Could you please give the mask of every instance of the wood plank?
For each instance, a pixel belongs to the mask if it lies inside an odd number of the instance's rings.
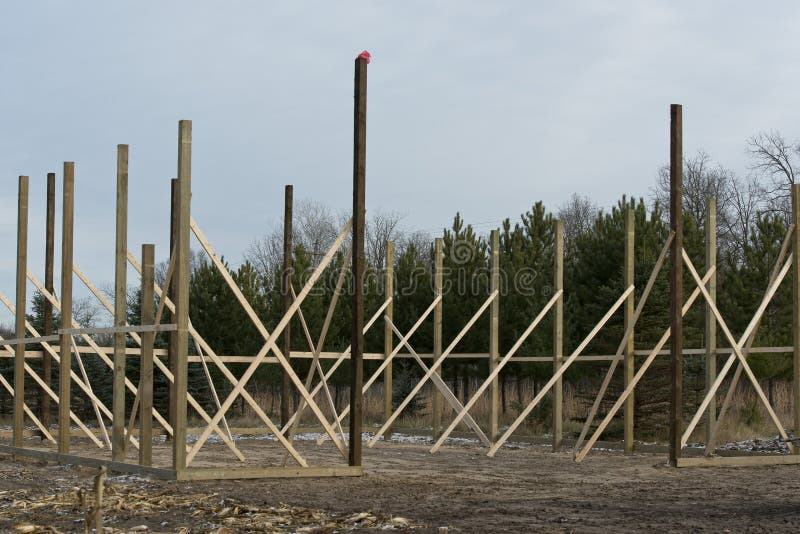
[[[489,283],[489,292],[498,292],[498,297],[494,299],[490,307],[489,316],[489,372],[491,373],[500,361],[499,344],[500,298],[500,249],[499,230],[493,229],[490,234]],[[500,401],[499,373],[496,373],[490,384],[489,399],[489,419],[488,438],[493,444],[497,439],[499,435]],[[554,413],[560,411],[560,398],[555,397],[553,404]]]
[[[74,203],[74,162],[65,162],[63,174],[62,227],[61,295],[61,328],[68,328],[72,326],[72,282]],[[69,335],[61,334],[60,345],[62,349],[59,366],[59,416],[58,423],[60,429],[68,429],[70,418],[71,354],[71,343]],[[59,440],[58,452],[64,454],[69,453],[70,445],[70,433],[66,431],[59,433]]]
[[[27,302],[26,292],[27,286],[26,273],[27,269],[28,211],[29,176],[19,176],[18,187],[17,255],[16,262],[16,299],[15,334],[17,338],[25,338],[25,313]],[[19,447],[23,445],[25,384],[25,345],[21,343],[15,346],[14,370],[13,427],[13,444]]]
[[[674,234],[670,233],[651,272],[647,283],[634,312],[633,317],[624,334],[605,376],[574,447],[575,454],[577,454],[598,412],[624,350],[627,345],[627,341],[633,333],[633,328],[642,312],[669,250]],[[646,353],[645,356],[668,355],[669,351],[659,351],[652,353]],[[627,389],[634,379],[630,379],[626,385]],[[590,361],[591,356],[582,357]],[[637,355],[635,350],[633,355]]]
[[[0,445],[0,453],[11,454],[15,456],[24,457],[54,462],[61,464],[74,465],[97,468],[105,466],[110,471],[148,476],[164,480],[175,480],[175,474],[172,470],[155,467],[142,466],[123,462],[118,462],[95,458],[49,451],[4,445]]]
[[[738,365],[728,387],[725,398],[717,416],[714,424],[707,438],[706,444],[705,455],[711,455],[716,445],[716,437],[721,425],[720,421],[724,420],[726,413],[732,402],[733,396],[737,388],[742,371],[741,365]],[[783,263],[790,246],[794,229],[793,223],[788,230],[781,247],[778,257],[771,272],[768,284],[768,290],[775,282],[779,274],[780,267]],[[752,346],[756,337],[761,322],[759,319],[748,338],[743,354],[747,357],[755,352]],[[707,390],[706,395],[708,396],[712,386],[716,379],[716,363],[715,365],[714,380]],[[710,410],[712,406],[716,404],[715,400],[710,400],[708,408]],[[716,332],[716,321],[714,321],[714,332]],[[722,350],[717,349],[715,353],[722,353]],[[707,307],[708,311],[713,315],[710,307]],[[727,351],[732,354],[732,348]],[[691,434],[687,432],[685,437]],[[790,348],[789,353],[794,349]],[[710,395],[715,396],[715,392]]]
[[[433,373],[430,378],[436,389],[441,392],[444,399],[449,403],[456,413],[463,411],[464,407],[452,391],[443,380],[440,375]],[[466,411],[464,417],[465,422],[476,434],[481,442],[487,446],[491,446],[492,443],[474,419]],[[404,340],[403,343],[413,355],[415,360],[422,369],[423,373],[427,373],[429,368],[425,363],[415,352],[409,342]],[[390,325],[396,335],[402,338],[402,332],[385,316],[385,321]]]
[[[331,466],[329,467],[273,467],[251,468],[193,468],[182,471],[177,474],[177,480],[225,480],[271,478],[310,478],[333,477],[355,477],[364,475],[364,469],[360,466]]]
[[[289,289],[292,285],[293,263],[293,185],[289,184],[285,186],[284,205],[283,250],[283,269],[281,279],[281,287],[283,298],[283,314],[287,313],[293,299]],[[291,416],[292,392],[291,378],[288,373],[282,370],[281,377],[281,397],[280,410],[281,427],[285,428]],[[283,352],[287,355],[291,355],[291,322],[286,325],[283,336]]]
[[[109,471],[142,475],[164,480],[212,480],[235,479],[316,477],[346,477],[361,476],[365,473],[363,467],[340,466],[299,468],[293,467],[231,468],[195,468],[178,471],[168,469],[100,459],[68,454],[63,454],[42,450],[0,445],[0,453],[10,454],[21,457],[25,457],[72,465],[77,465],[97,468],[105,466]]]
[[[432,454],[436,452],[459,423],[467,414],[490,384],[493,375],[498,375],[500,371],[508,362],[513,360],[514,355],[537,326],[550,310],[559,300],[563,298],[563,289],[559,289],[517,340],[509,351],[498,364],[483,383],[477,389],[464,407],[456,416],[449,426],[442,434],[430,450]]]
[[[363,387],[364,317],[365,234],[365,186],[366,164],[367,89],[367,59],[359,56],[355,61],[354,100],[354,138],[352,228],[352,269],[354,284],[354,289],[351,300],[351,340],[350,377],[349,462],[349,466],[360,466],[362,462]]]
[[[187,365],[188,345],[190,256],[190,231],[192,124],[191,120],[181,120],[179,124],[178,143],[178,206],[176,238],[175,299],[175,324],[179,325],[176,334],[174,380],[174,396],[172,400],[174,416],[173,435],[173,469],[177,471],[185,469],[187,464],[186,437],[187,415],[187,393],[188,369]]]
[[[73,266],[74,271],[105,309],[113,314],[113,306],[88,278],[77,266]],[[239,460],[243,461],[245,458],[232,441],[216,426],[215,431]],[[210,422],[211,418],[195,398],[187,392],[187,400],[192,407],[206,422]],[[168,365],[158,359],[154,359],[154,364],[166,377],[171,388],[174,382],[174,376]],[[154,409],[153,414],[159,422],[163,425],[167,432],[167,438],[171,437],[173,427],[164,421]],[[159,349],[153,349],[154,356],[169,356],[169,350]],[[203,362],[202,351],[200,356],[187,357],[188,362]],[[126,354],[141,355],[141,349],[126,348]],[[142,341],[140,336],[135,332],[131,332],[130,336],[137,343],[141,345]],[[131,261],[132,265],[141,276],[143,271],[138,262]],[[175,309],[168,298],[163,298],[159,304],[169,304],[171,312]],[[153,282],[153,289],[158,295],[162,295],[161,289]],[[202,342],[197,342],[198,349],[202,349]],[[196,334],[193,330],[190,323],[190,334]],[[100,348],[104,351],[114,349]],[[129,262],[131,257],[130,251],[128,253]],[[94,352],[90,348],[87,352]],[[171,333],[176,332],[172,328]]]
[[[709,389],[683,434],[681,444],[685,445],[709,404],[714,401],[716,393],[737,357],[735,353],[740,352],[739,347],[755,332],[767,307],[786,274],[791,264],[791,257],[789,257],[781,271],[775,277],[763,296],[761,301],[738,343],[731,354],[717,375],[716,379]],[[707,299],[709,306],[714,314],[716,319],[722,326],[724,322],[718,312],[715,304]],[[704,297],[708,294],[704,287],[696,288],[704,293]],[[726,326],[723,326],[723,332],[728,331]],[[690,271],[694,270],[689,261]]]
[[[634,343],[635,334],[634,327],[636,320],[634,316],[635,296],[632,292],[628,297],[624,306],[624,327],[627,337],[624,348],[624,386],[628,385],[635,374]],[[625,215],[625,229],[623,279],[623,286],[627,287],[635,283],[634,274],[635,217],[635,208],[627,207]],[[632,454],[634,450],[634,430],[635,392],[631,392],[623,407],[623,421],[624,449],[626,454]]]
[[[178,259],[177,251],[178,235],[178,218],[180,209],[179,200],[179,183],[177,178],[172,178],[170,182],[170,255],[170,263],[173,267],[173,276],[165,286],[163,295],[156,289],[159,299],[165,302],[169,299],[172,303],[176,301],[176,284],[174,273]],[[169,333],[167,350],[168,356],[168,368],[173,377],[177,367],[177,330]],[[168,395],[168,420],[170,425],[174,426],[175,420],[175,386],[174,379],[169,382]],[[169,320],[172,324],[176,322],[174,306],[170,310]]]
[[[47,173],[45,243],[45,272],[44,277],[45,287],[52,293],[54,289],[54,247],[55,225],[55,201],[56,179],[55,173]],[[51,400],[49,395],[44,394],[44,390],[40,388],[40,411],[41,423],[45,428],[49,428],[51,421]],[[46,298],[43,304],[43,334],[47,336],[53,334],[53,306]],[[47,386],[52,385],[52,356],[43,349],[42,354],[42,379]]]
[[[401,403],[392,415],[392,417],[379,429],[368,443],[368,447],[373,447],[385,432],[386,430],[401,413],[436,371],[440,369],[443,363],[447,357],[480,317],[497,297],[500,291],[493,291],[487,298],[462,329],[458,333],[450,344],[432,364],[428,370]],[[441,296],[437,296],[437,300],[441,301]]]
[[[541,387],[539,392],[519,415],[487,453],[488,456],[493,457],[499,449],[511,436],[518,427],[541,400],[548,393],[555,383],[564,373],[577,358],[580,353],[592,340],[610,318],[624,302],[628,295],[634,290],[634,286],[629,286],[589,333],[568,358],[564,362],[557,372],[553,375],[543,387]]]
[[[275,343],[275,339],[281,332],[269,333],[256,313],[241,291],[226,267],[203,234],[196,223],[192,220],[191,228],[195,235],[250,319],[269,347],[267,351],[272,350],[281,365],[290,375],[294,384],[301,396],[309,405],[312,411],[331,437],[339,450],[344,452],[344,447],[331,426],[327,422],[318,405],[311,399],[299,378]],[[303,289],[306,295],[322,272],[321,268],[322,263],[329,264],[348,232],[350,227],[348,222],[319,265],[315,270]],[[256,411],[269,427],[273,424],[243,388],[241,392],[247,402],[253,406],[257,407]],[[295,306],[293,302],[291,314],[284,316],[286,320],[279,323],[282,328],[289,324],[293,313],[300,308],[300,302]],[[190,461],[199,449],[196,444],[186,461]],[[259,355],[263,358],[267,356],[265,352]],[[297,451],[290,450],[295,457]],[[285,446],[289,442],[280,441]],[[233,380],[235,386],[239,384]],[[284,438],[280,435],[279,440]]]
[[[706,304],[704,319],[705,327],[704,336],[706,352],[705,357],[705,390],[707,394],[716,378],[717,366],[717,341],[716,322],[710,307]],[[706,271],[712,265],[716,265],[717,261],[717,229],[716,198],[710,198],[707,203],[704,233],[705,233],[705,263]],[[711,444],[714,439],[714,429],[717,417],[717,405],[715,400],[709,404],[706,416],[706,443]],[[712,299],[716,304],[716,275],[707,282],[707,289]]]
[[[557,373],[563,363],[563,306],[564,302],[563,293],[564,230],[561,219],[555,221],[554,235],[553,266],[553,287],[555,292],[560,294],[554,306],[553,314],[553,329],[552,333],[553,339],[553,372]],[[560,377],[554,385],[553,394],[552,425],[552,448],[554,452],[560,450],[563,442],[563,386],[562,381]]]
[[[311,275],[293,303],[289,313],[285,314],[278,323],[274,330],[235,385],[222,405],[222,407],[212,419],[211,425],[216,424],[239,396],[246,394],[245,386],[269,351],[273,352],[278,359],[283,368],[290,372],[291,368],[283,354],[277,346],[276,341],[296,310],[300,306],[328,265],[350,231],[352,221],[348,221],[330,248]],[[296,373],[292,371],[291,375],[293,383],[322,423],[325,418],[318,406],[310,397]],[[210,425],[200,436],[188,455],[186,460],[191,460],[211,434]],[[335,443],[341,444],[332,427],[323,424],[328,434]],[[291,448],[291,444],[275,429],[276,436],[286,448]],[[294,458],[302,465],[303,459],[298,454]],[[268,426],[272,423],[266,417]]]
[[[436,297],[429,306],[420,316],[404,337],[401,337],[397,347],[385,358],[371,376],[364,384],[362,388],[362,394],[365,394],[381,374],[387,365],[388,366],[399,351],[417,330],[434,309],[442,297]],[[349,403],[341,412],[338,417],[338,421],[342,421],[350,412]],[[391,417],[385,423],[387,429],[390,428],[393,421]],[[335,365],[327,372],[331,374],[335,368]],[[342,354],[349,354],[350,347]],[[318,443],[324,442],[324,439],[319,439]],[[379,315],[376,313],[375,318]],[[370,325],[368,324],[365,331]]]
[[[574,459],[576,463],[580,463],[585,457],[602,434],[605,429],[622,406],[627,396],[631,394],[638,383],[644,375],[663,347],[670,338],[670,328],[667,328],[658,342],[644,360],[631,381],[608,412],[595,431],[581,450],[576,452]],[[700,294],[700,288],[695,288],[681,309],[681,313],[685,315]],[[712,266],[711,270],[706,274],[703,283],[713,274],[716,268]]]
[[[750,467],[784,465],[795,465],[800,464],[800,457],[796,455],[752,455],[750,456],[698,457],[683,457],[678,459],[677,467],[681,468],[690,467]]]
[[[793,415],[792,415],[794,435],[800,434],[800,184],[792,184],[792,220],[794,227],[792,234],[792,255],[794,267],[792,275],[792,320],[793,356],[792,381]],[[796,452],[800,454],[800,446]]]
[[[682,385],[683,377],[682,351],[683,337],[681,308],[683,300],[683,288],[682,283],[683,263],[680,258],[683,247],[683,225],[682,204],[683,160],[682,137],[682,106],[673,103],[670,108],[670,229],[675,235],[670,253],[670,264],[669,277],[670,283],[669,298],[670,320],[670,380],[669,439],[670,448],[669,457],[670,464],[675,466],[681,454],[682,413],[683,409]]]
[[[114,306],[113,323],[115,327],[124,327],[127,321],[127,264],[125,258],[127,247],[128,193],[128,146],[120,143],[117,147],[116,217],[115,265]],[[112,461],[124,461],[126,456],[125,429],[125,404],[126,390],[125,381],[126,361],[125,350],[126,335],[118,331],[114,336],[114,344],[112,378]]]
[[[772,407],[757,378],[751,369],[740,349],[741,345],[744,341],[740,340],[738,345],[715,304],[711,301],[710,296],[705,287],[685,250],[682,250],[682,256],[685,264],[698,285],[706,300],[710,306],[724,335],[732,346],[735,355],[752,385],[756,393],[774,424],[780,435],[784,440],[788,440],[788,435],[785,430],[783,425]],[[791,263],[791,257],[786,263],[779,276],[780,280],[784,278]],[[787,445],[790,451],[795,452],[795,446],[789,441]],[[742,339],[747,339],[744,335]]]
[[[443,238],[436,238],[434,246],[435,247],[434,258],[434,296],[439,299],[434,310],[433,327],[433,353],[432,362],[438,360],[442,353],[443,335],[442,337],[443,317]],[[443,400],[438,391],[434,391],[432,397],[432,425],[434,438],[438,438],[441,434],[441,430],[442,426],[441,422],[442,416]],[[441,374],[441,370],[437,366],[437,374]]]
[[[392,299],[386,309],[385,317],[389,320],[384,325],[384,358],[388,358],[393,350],[394,335],[390,323],[394,317],[393,313],[394,277],[394,242],[390,240],[386,244],[386,252],[384,278],[384,300]],[[384,370],[383,379],[384,421],[390,419],[393,409],[393,363],[390,361]],[[386,434],[386,441],[391,441],[392,433],[392,428],[388,427]],[[367,355],[362,355],[365,359]]]
[[[152,466],[153,388],[153,350],[155,332],[144,332],[141,337],[141,346],[140,375],[138,389],[140,403],[139,407],[140,431],[139,464],[145,466]],[[145,243],[142,247],[142,264],[141,291],[140,322],[142,326],[152,325],[155,319],[154,312],[154,281],[155,245]]]

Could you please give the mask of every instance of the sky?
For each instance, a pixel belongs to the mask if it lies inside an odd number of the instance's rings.
[[[792,68],[800,52],[796,31],[800,3],[706,1],[445,2],[69,1],[4,2],[0,7],[0,155],[0,247],[0,291],[14,300],[17,176],[30,175],[29,268],[41,279],[44,267],[45,175],[57,172],[57,261],[59,257],[62,162],[76,162],[75,262],[100,286],[114,282],[116,144],[130,145],[129,249],[140,255],[141,243],[155,243],[157,260],[168,255],[169,180],[176,175],[178,120],[193,120],[192,214],[215,248],[236,266],[251,242],[268,231],[282,218],[284,184],[293,183],[296,197],[318,200],[341,212],[350,209],[352,189],[353,60],[363,49],[369,50],[366,209],[401,212],[403,228],[438,233],[459,212],[482,233],[526,211],[539,199],[555,211],[575,192],[602,206],[613,206],[623,194],[648,197],[659,166],[668,161],[669,104],[683,104],[685,154],[703,149],[716,161],[742,175],[748,174],[747,138],[763,130],[779,130],[790,140],[798,139],[800,69]],[[139,283],[129,270],[129,284]]]

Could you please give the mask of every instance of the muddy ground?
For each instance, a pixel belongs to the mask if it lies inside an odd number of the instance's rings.
[[[164,532],[238,532],[251,528],[274,532],[327,532],[353,530],[412,528],[420,532],[440,532],[439,527],[449,527],[449,532],[607,532],[644,531],[677,532],[790,532],[800,531],[800,466],[671,469],[665,466],[665,454],[638,454],[626,457],[617,452],[594,451],[580,464],[574,464],[570,452],[552,453],[543,446],[519,445],[500,450],[495,458],[487,458],[484,449],[473,443],[451,444],[432,457],[424,444],[395,442],[364,449],[365,476],[359,478],[181,482],[167,482],[131,476],[108,476],[104,514],[106,525],[121,529],[142,526]],[[23,523],[54,527],[63,532],[83,531],[82,515],[74,487],[90,488],[96,470],[26,461],[22,463],[0,454],[0,531],[6,532]],[[264,440],[240,440],[246,456],[271,455],[270,463],[274,462],[276,445]],[[316,463],[339,460],[331,450],[305,441],[298,449]],[[207,462],[225,452],[223,445],[212,445],[197,462]]]

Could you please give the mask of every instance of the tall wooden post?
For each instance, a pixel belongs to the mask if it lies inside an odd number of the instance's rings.
[[[127,319],[127,276],[127,227],[128,193],[128,146],[120,143],[117,147],[117,173],[116,218],[114,323],[114,327],[125,327]],[[126,334],[122,332],[114,333],[113,397],[112,404],[112,461],[124,461],[126,456],[125,421],[125,404],[126,390],[125,386],[126,356]]]
[[[560,377],[553,386],[553,403],[552,414],[553,452],[560,451],[563,441],[563,384]],[[562,294],[557,300],[554,306],[553,313],[553,373],[558,372],[563,363],[563,307],[564,299]],[[563,290],[564,233],[562,220],[556,220],[554,238],[554,256],[553,291]]]
[[[384,299],[392,298],[394,294],[394,241],[387,241],[385,268]],[[384,421],[386,421],[392,416],[393,402],[393,373],[392,362],[389,362],[385,369],[383,374],[384,396]],[[384,323],[384,357],[388,358],[393,349],[393,338],[394,334],[389,323]],[[388,305],[385,311],[385,316],[391,321],[393,321],[393,300]],[[386,441],[391,441],[392,437],[392,428],[388,427],[384,435]]]
[[[500,301],[499,296],[492,301],[490,308],[489,349],[489,373],[493,372],[500,360],[499,347],[499,323]],[[490,384],[489,439],[493,444],[499,436],[500,395],[499,388],[499,380],[496,375]],[[500,289],[500,258],[499,229],[491,230],[490,239],[491,244],[490,271],[490,293]]]
[[[293,270],[292,242],[293,238],[293,185],[285,185],[285,193],[283,239],[283,262],[282,281],[283,313],[286,314],[291,306],[292,300],[291,286]],[[281,426],[286,425],[291,417],[292,407],[292,387],[290,375],[283,369],[282,376],[280,412],[281,410]],[[291,366],[291,320],[286,326],[283,332],[283,353]]]
[[[175,420],[173,431],[173,469],[179,471],[186,468],[186,451],[188,355],[189,287],[190,265],[190,225],[192,124],[190,120],[180,120],[179,125],[178,150],[178,203],[179,207],[177,222],[177,260],[173,275],[176,280],[175,288],[176,296],[175,305],[176,329],[176,358],[174,376],[174,396],[173,401]]]
[[[353,169],[353,208],[352,231],[352,267],[354,283],[352,302],[350,396],[350,415],[349,466],[360,466],[362,462],[363,362],[364,340],[363,332],[364,322],[363,291],[365,258],[364,243],[365,208],[366,125],[367,111],[367,59],[360,56],[355,61],[354,92],[354,146]]]
[[[434,296],[443,296],[443,238],[435,238],[435,245],[434,270]],[[433,361],[438,360],[442,353],[442,321],[443,309],[442,300],[441,298],[434,308],[433,339]],[[432,400],[432,426],[434,440],[441,436],[441,426],[443,399],[438,389],[434,389]],[[436,370],[437,374],[441,375],[441,365]]]
[[[794,408],[793,412],[794,436],[800,435],[800,185],[794,184],[792,188],[792,205],[794,228],[792,239],[793,243],[792,254],[793,266],[792,277],[793,299],[793,320],[792,324],[793,338],[793,380],[792,385]],[[795,453],[800,453],[800,447],[796,447]]]
[[[624,269],[624,287],[626,288],[634,284],[634,276],[635,210],[629,207],[626,211],[625,224]],[[623,406],[624,432],[624,450],[626,454],[632,454],[634,449],[634,394],[630,393]],[[634,350],[634,333],[632,332],[625,345],[624,362],[624,384],[626,389],[633,379],[635,373]],[[627,298],[624,307],[624,328],[626,332],[632,324],[634,313],[634,295],[632,291]]]
[[[73,247],[74,197],[74,162],[65,162],[63,172],[62,227],[61,295],[61,330],[72,328],[72,291]],[[70,445],[70,413],[71,359],[72,355],[71,338],[70,334],[60,334],[59,396],[59,423],[58,452],[64,454],[69,453]]]
[[[15,337],[20,340],[25,337],[25,322],[27,274],[28,203],[29,183],[29,176],[19,176],[18,189],[18,215],[17,238],[16,288]],[[14,369],[14,393],[13,442],[15,447],[23,447],[25,389],[24,385],[25,373],[25,343],[19,343],[15,346]]]
[[[176,245],[178,241],[177,233],[178,229],[178,217],[180,208],[179,203],[179,183],[177,178],[173,178],[170,182],[171,199],[170,222],[170,238],[169,242],[170,262],[173,262],[173,255],[177,256]],[[177,364],[177,331],[169,331],[168,340],[168,367],[174,375]],[[175,386],[174,381],[170,381],[168,387],[168,422],[174,429],[175,423]],[[175,271],[173,267],[173,275],[166,291],[171,302],[176,303],[176,280]],[[176,318],[174,310],[171,310],[169,320],[171,324],[175,324]],[[166,439],[170,439],[168,432]]]
[[[154,332],[141,332],[141,351],[139,387],[140,402],[139,406],[140,430],[139,464],[149,467],[152,463],[153,383],[153,362]],[[145,326],[154,324],[154,261],[155,253],[153,244],[143,244],[142,249],[141,304],[140,309],[141,316],[140,325]]]
[[[705,389],[707,394],[716,378],[717,374],[716,331],[717,323],[710,305],[706,302],[705,311],[705,345],[706,349],[705,374]],[[708,201],[705,224],[705,263],[706,271],[716,266],[717,261],[716,228],[716,199],[712,198]],[[706,443],[710,443],[712,439],[713,429],[716,422],[716,398],[708,405],[706,424]],[[708,280],[706,288],[712,300],[716,304],[716,271]]]
[[[669,461],[672,466],[677,466],[677,461],[681,454],[682,412],[682,379],[683,375],[682,356],[682,315],[681,310],[683,302],[682,274],[683,270],[682,252],[683,246],[682,187],[682,106],[674,103],[671,107],[670,142],[670,227],[674,234],[670,252],[670,323],[671,335],[670,348],[671,364],[670,373],[671,377]]]
[[[47,173],[46,212],[45,268],[44,279],[45,288],[50,294],[54,294],[54,244],[55,222],[55,173]],[[49,428],[51,420],[50,413],[51,409],[50,396],[45,393],[44,388],[40,388],[40,419],[44,428]],[[43,299],[43,335],[48,336],[53,334],[53,306],[49,299]],[[42,348],[43,353],[42,360],[42,381],[51,388],[52,376],[52,356]]]

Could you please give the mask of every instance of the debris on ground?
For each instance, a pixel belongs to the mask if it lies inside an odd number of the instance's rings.
[[[176,496],[171,489],[162,489],[151,493],[144,488],[126,484],[109,484],[105,489],[103,501],[104,533],[131,532],[205,532],[219,534],[238,532],[266,532],[331,533],[355,530],[383,530],[412,529],[416,526],[408,519],[370,511],[353,514],[346,514],[286,505],[263,507],[240,503],[233,499],[223,498],[216,493]],[[76,487],[67,490],[38,496],[26,489],[0,491],[0,515],[13,521],[15,532],[19,534],[33,534],[71,532],[83,527],[82,488]],[[162,524],[158,519],[168,514],[172,517],[186,517],[186,526],[175,524]],[[51,525],[55,523],[62,525],[72,517],[75,529],[63,529]]]

